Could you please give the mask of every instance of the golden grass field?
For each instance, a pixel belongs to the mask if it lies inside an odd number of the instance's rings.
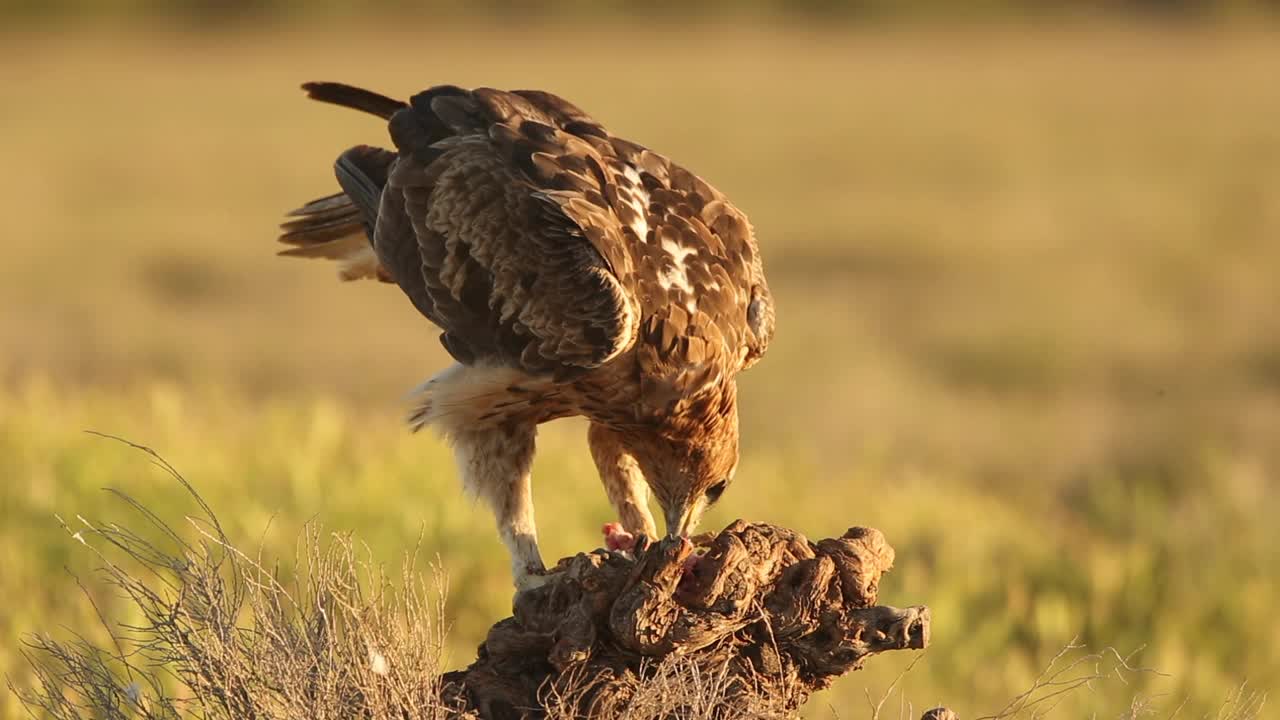
[[[1141,675],[1065,699],[1055,717],[1117,717],[1139,695],[1187,718],[1211,714],[1238,688],[1280,692],[1280,284],[1280,34],[1258,30],[1008,29],[858,31],[746,26],[414,24],[213,33],[92,28],[0,35],[0,193],[5,211],[0,296],[0,670],[19,686],[29,681],[18,639],[29,632],[102,634],[71,570],[108,615],[125,611],[93,578],[93,558],[54,519],[128,520],[132,512],[100,489],[119,487],[175,521],[191,510],[180,489],[136,452],[80,431],[111,432],[157,449],[196,485],[240,543],[288,561],[305,522],[356,535],[389,565],[418,542],[450,575],[451,665],[465,664],[486,628],[509,608],[508,567],[486,511],[461,496],[443,444],[403,430],[401,395],[447,362],[431,328],[393,288],[335,282],[331,266],[273,257],[281,212],[333,189],[330,162],[347,145],[385,140],[375,119],[305,101],[296,85],[310,79],[345,80],[402,96],[439,82],[553,89],[585,107],[617,132],[658,149],[709,178],[752,215],[778,306],[779,332],[765,361],[742,378],[744,454],[737,482],[705,524],[716,529],[738,516],[792,525],[816,539],[860,523],[883,529],[899,553],[881,601],[932,606],[934,644],[898,686],[917,711],[944,701],[968,719],[1000,709],[1072,637],[1096,649],[1110,645],[1169,676]],[[585,448],[583,425],[565,420],[543,431],[534,481],[545,555],[555,557],[595,546],[609,511]],[[847,678],[808,707],[811,717],[859,717],[913,657],[900,653]],[[6,696],[0,717],[21,712]]]

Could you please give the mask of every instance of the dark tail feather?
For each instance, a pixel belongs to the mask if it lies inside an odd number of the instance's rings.
[[[360,233],[363,229],[363,219],[359,210],[343,192],[314,200],[288,214],[293,218],[281,225],[280,241],[298,248],[306,248],[323,244],[345,236]]]
[[[391,277],[378,262],[371,243],[379,206],[382,188],[386,183],[391,162],[396,158],[396,153],[375,147],[356,146],[343,153],[335,164],[335,173],[344,192],[317,199],[288,214],[291,218],[281,226],[280,241],[293,247],[279,253],[287,256],[325,258],[338,261],[340,277],[348,280],[370,276],[390,283]]]
[[[371,91],[340,83],[324,82],[307,82],[301,87],[308,92],[308,97],[315,100],[358,110],[388,119],[397,111],[408,106],[405,102],[387,97]]]
[[[329,259],[338,262],[339,277],[345,281],[368,277],[390,282],[389,277],[379,264],[368,240],[365,222],[361,212],[344,192],[315,200],[290,213],[292,219],[282,225],[279,241],[291,247],[279,252],[282,256]]]

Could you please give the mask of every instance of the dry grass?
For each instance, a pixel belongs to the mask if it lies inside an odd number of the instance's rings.
[[[203,718],[393,718],[409,720],[447,717],[438,692],[445,627],[443,575],[423,578],[409,557],[397,585],[351,536],[334,535],[326,541],[316,527],[302,537],[292,578],[232,544],[209,507],[176,471],[150,449],[141,448],[190,493],[203,513],[185,518],[190,527],[180,532],[134,499],[120,495],[146,521],[142,533],[117,524],[98,525],[81,518],[70,536],[92,548],[101,560],[105,581],[127,597],[142,619],[122,626],[102,617],[113,644],[100,648],[82,639],[66,642],[40,635],[30,642],[30,658],[38,673],[40,690],[26,694],[25,702],[55,718],[179,718],[194,712]],[[142,571],[126,569],[111,554],[131,560]]]
[[[460,715],[442,699],[442,666],[447,628],[444,609],[447,588],[443,572],[421,575],[411,554],[395,579],[349,534],[324,535],[313,525],[300,539],[294,572],[284,574],[258,551],[246,552],[232,543],[214,513],[188,481],[152,449],[122,441],[145,454],[185,490],[200,510],[177,529],[136,499],[115,493],[139,517],[138,528],[77,518],[76,526],[63,524],[70,538],[86,546],[100,560],[101,580],[126,597],[141,620],[122,623],[94,609],[111,642],[95,643],[75,633],[70,641],[43,634],[28,637],[25,655],[34,672],[34,687],[12,687],[32,716],[61,720],[115,720],[201,718],[213,720],[333,718],[383,720],[439,720]],[[692,658],[673,656],[642,671],[629,704],[618,720],[722,720],[745,717],[767,720],[787,718],[785,699],[756,696],[729,682],[725,667],[709,667]],[[1058,653],[1029,687],[996,712],[977,720],[1051,719],[1062,700],[1106,682],[1128,683],[1136,675],[1156,673],[1111,648],[1092,653],[1073,642]],[[1240,688],[1225,700],[1213,720],[1257,720],[1265,703],[1265,694]],[[579,696],[597,679],[584,677],[543,699],[548,720],[572,720]],[[885,704],[922,656],[917,655],[869,708],[868,720],[886,720]],[[1153,715],[1160,703],[1138,695],[1121,718],[1135,720]],[[915,706],[900,692],[896,718],[912,720]]]
[[[616,720],[728,720],[746,717],[768,720],[784,720],[795,716],[785,709],[786,699],[744,690],[737,681],[731,681],[727,666],[709,666],[694,659],[672,656],[641,670],[641,675],[632,679],[631,698]],[[580,698],[589,692],[594,679],[586,677],[573,678],[567,689],[546,693],[543,702],[549,720],[576,720],[579,716]]]

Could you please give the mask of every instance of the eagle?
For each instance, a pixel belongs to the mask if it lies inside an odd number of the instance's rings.
[[[357,144],[339,155],[334,167],[340,191],[294,209],[282,227],[283,255],[336,260],[341,280],[368,278],[396,285],[420,313],[441,330],[440,341],[455,362],[414,390],[410,423],[414,431],[431,425],[451,444],[464,487],[491,507],[510,558],[517,592],[544,584],[547,572],[538,550],[530,473],[537,425],[570,415],[587,418],[589,449],[625,534],[657,537],[648,494],[661,506],[668,536],[686,537],[733,480],[739,457],[737,374],[762,358],[774,333],[775,312],[753,230],[745,214],[710,184],[662,155],[611,133],[580,108],[549,92],[436,85],[403,101],[345,84],[318,81],[302,85],[310,98],[384,118],[394,150]]]

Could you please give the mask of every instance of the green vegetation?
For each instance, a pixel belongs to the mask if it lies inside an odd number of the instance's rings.
[[[882,528],[899,552],[882,600],[928,602],[936,620],[934,644],[901,686],[917,708],[945,701],[967,718],[1000,708],[1073,636],[1096,648],[1111,645],[1171,674],[1068,699],[1060,716],[1117,716],[1135,693],[1189,697],[1185,718],[1213,710],[1238,684],[1280,690],[1280,559],[1273,519],[1280,510],[1280,287],[1274,282],[1280,261],[1280,39],[1269,33],[1111,30],[829,32],[655,25],[637,29],[433,25],[217,35],[92,31],[7,36],[1,45],[0,192],[8,207],[0,281],[0,672],[29,681],[17,642],[21,632],[94,632],[95,614],[63,567],[71,568],[108,615],[122,602],[93,580],[91,556],[53,518],[125,519],[131,512],[99,488],[119,487],[175,521],[191,509],[180,489],[126,447],[79,432],[99,429],[156,448],[200,489],[238,543],[288,561],[305,521],[355,535],[392,567],[421,538],[424,562],[437,553],[450,578],[451,664],[462,663],[510,599],[506,565],[485,511],[460,496],[446,448],[399,426],[399,395],[446,362],[430,327],[389,287],[337,284],[327,266],[273,258],[273,228],[283,210],[331,190],[330,161],[343,147],[383,139],[373,120],[303,101],[299,81],[337,78],[404,95],[434,82],[549,88],[574,99],[616,130],[679,159],[726,190],[756,222],[779,309],[779,334],[767,359],[743,379],[744,462],[710,527],[741,516],[791,525],[819,537],[858,523]],[[539,517],[548,557],[593,547],[609,514],[576,423],[548,426],[535,472]],[[845,718],[864,714],[863,686],[882,690],[911,659],[900,656],[844,680],[825,699]]]

